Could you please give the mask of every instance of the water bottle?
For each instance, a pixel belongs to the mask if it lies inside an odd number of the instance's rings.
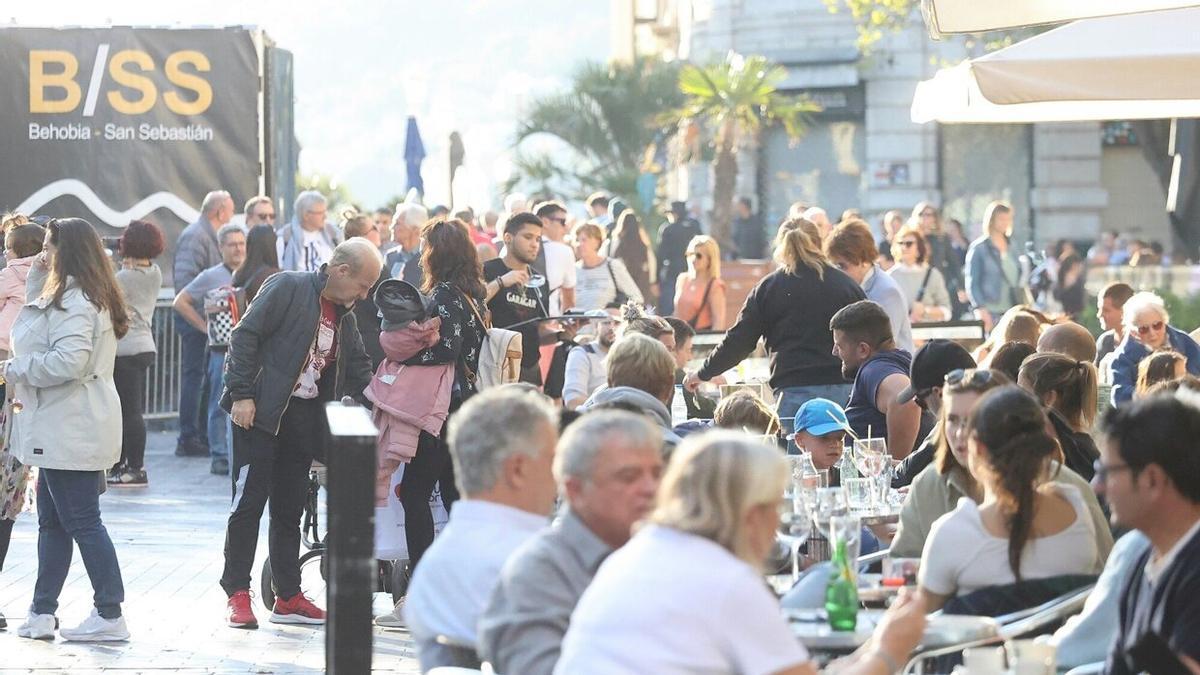
[[[675,385],[675,393],[672,401],[671,410],[672,426],[676,426],[685,422],[688,418],[686,401],[684,397],[684,390],[682,385]]]
[[[817,488],[821,487],[820,482],[820,474],[816,468],[810,452],[802,452],[797,460],[797,465],[794,469],[792,478],[800,494],[809,506],[815,505],[815,497]]]

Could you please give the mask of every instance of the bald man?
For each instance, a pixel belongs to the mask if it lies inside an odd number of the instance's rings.
[[[249,593],[251,573],[263,509],[270,500],[269,552],[276,595],[271,621],[276,623],[324,624],[326,614],[301,593],[298,559],[301,520],[312,458],[325,456],[324,442],[328,434],[324,405],[348,395],[367,405],[362,393],[373,373],[351,307],[366,298],[381,273],[383,261],[378,249],[364,238],[354,238],[337,245],[327,263],[314,271],[285,271],[268,278],[231,335],[221,407],[231,414],[233,425],[232,507],[227,523],[224,570],[220,582],[228,597],[226,624],[236,628],[257,628]]]
[[[1060,353],[1078,361],[1095,362],[1097,352],[1095,339],[1087,329],[1078,323],[1069,322],[1052,325],[1043,331],[1038,341],[1037,351],[1044,353]]]

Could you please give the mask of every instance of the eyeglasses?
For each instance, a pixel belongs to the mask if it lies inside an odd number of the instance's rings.
[[[917,245],[917,242],[914,240],[906,240],[899,242],[901,246],[905,248],[909,248]]]
[[[992,374],[990,370],[986,369],[956,369],[946,374],[944,380],[945,384],[951,386],[981,386],[989,383],[992,379]]]
[[[266,213],[260,213],[256,214],[259,220],[272,221],[275,219],[276,215],[274,212],[270,212]]]
[[[1157,321],[1153,323],[1136,327],[1137,332],[1141,335],[1146,335],[1153,331],[1154,333],[1162,330],[1164,326],[1164,321]]]
[[[1126,471],[1134,471],[1133,467],[1127,464],[1121,464],[1105,465],[1099,460],[1093,461],[1094,479],[1097,482],[1102,483],[1106,481],[1109,475],[1115,472]]]

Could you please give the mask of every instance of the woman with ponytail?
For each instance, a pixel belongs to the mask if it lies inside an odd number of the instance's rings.
[[[923,552],[918,581],[930,612],[943,606],[948,599],[987,587],[1064,575],[1100,573],[1104,563],[1095,524],[1080,488],[1055,481],[1054,460],[1060,453],[1057,441],[1049,432],[1041,403],[1024,389],[1009,385],[992,390],[979,400],[966,422],[967,468],[982,491],[982,500],[960,499],[958,507],[935,522]]]
[[[1058,353],[1037,353],[1027,358],[1021,365],[1018,377],[1018,384],[1035,395],[1045,407],[1062,450],[1066,466],[1089,481],[1094,474],[1093,464],[1099,457],[1099,451],[1090,433],[1097,413],[1098,385],[1097,370],[1092,363],[1074,359]]]
[[[770,361],[770,384],[778,402],[777,411],[786,426],[802,404],[815,397],[844,402],[849,397],[850,386],[841,375],[841,361],[832,354],[833,341],[829,323],[834,314],[847,305],[865,299],[864,290],[846,274],[832,267],[822,252],[820,238],[816,225],[802,218],[793,218],[781,225],[775,244],[775,257],[780,267],[761,279],[748,296],[735,322],[698,372],[687,376],[683,384],[690,390],[734,367],[751,353],[763,338]]]

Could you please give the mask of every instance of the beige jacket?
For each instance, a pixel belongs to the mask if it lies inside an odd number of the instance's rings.
[[[956,468],[946,475],[939,473],[935,464],[930,464],[914,479],[900,516],[899,528],[890,548],[892,557],[909,558],[920,558],[933,524],[937,519],[955,509],[959,499],[967,495],[967,478],[962,468]],[[1108,521],[1087,481],[1064,465],[1055,476],[1058,463],[1051,463],[1050,474],[1054,481],[1078,488],[1088,507],[1097,536],[1097,549],[1099,553],[1095,573],[1101,572],[1114,543]]]
[[[14,324],[11,338],[13,353],[5,373],[11,396],[22,403],[23,409],[12,416],[11,452],[18,460],[27,465],[52,469],[94,471],[109,469],[119,459],[122,428],[120,403],[112,378],[117,341],[108,310],[99,311],[71,279],[58,310],[48,299],[33,300],[22,308]]]

